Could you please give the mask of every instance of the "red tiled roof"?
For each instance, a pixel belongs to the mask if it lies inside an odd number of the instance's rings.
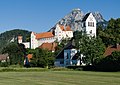
[[[112,46],[108,46],[105,51],[104,56],[108,56],[112,54],[112,52],[116,51],[120,51],[120,45],[116,46],[118,47]]]
[[[72,31],[70,27],[71,26],[68,26],[64,27],[63,25],[59,25],[59,27],[60,27],[62,31]]]
[[[66,31],[72,31],[70,27],[71,26],[66,26]]]
[[[63,32],[65,30],[63,25],[59,25],[59,26]]]
[[[42,33],[36,34],[36,39],[45,38],[49,38],[55,36],[51,33],[53,32],[46,32]]]
[[[6,58],[9,57],[8,54],[0,54],[0,61],[8,59]]]
[[[50,51],[55,51],[55,47],[57,46],[57,43],[43,43],[40,47],[40,48],[49,50]]]

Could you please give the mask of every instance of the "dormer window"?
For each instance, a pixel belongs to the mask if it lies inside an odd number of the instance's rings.
[[[88,22],[88,26],[90,27],[94,27],[94,22]]]

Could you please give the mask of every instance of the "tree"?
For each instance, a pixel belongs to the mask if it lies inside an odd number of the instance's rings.
[[[108,56],[101,59],[100,60],[100,61],[96,63],[95,68],[96,66],[96,70],[103,71],[120,71],[120,51],[116,51],[112,52],[112,54]]]
[[[78,46],[80,50],[80,54],[84,55],[85,57],[84,61],[85,60],[84,62],[88,65],[92,64],[93,66],[94,64],[94,62],[101,57],[102,57],[105,49],[105,46],[102,41],[99,37],[95,38],[96,37],[91,37],[85,34],[83,34],[82,37],[78,38],[75,43],[79,43],[78,44],[77,48]]]
[[[10,65],[15,65],[20,64],[18,65],[23,65],[24,58],[25,54],[25,48],[23,44],[12,43],[8,44],[4,49],[3,47],[2,53],[5,54],[3,53],[8,53],[10,61],[9,60]]]
[[[33,54],[33,58],[31,60],[30,65],[33,67],[44,67],[42,68],[46,67],[49,67],[54,65],[54,60],[53,53],[48,51],[49,50],[39,49],[41,48],[36,48],[34,53]]]
[[[102,40],[104,42],[106,46],[113,45],[117,43],[120,43],[120,18],[116,19],[111,18],[108,23],[108,25],[106,29],[104,30],[98,30],[98,35]]]

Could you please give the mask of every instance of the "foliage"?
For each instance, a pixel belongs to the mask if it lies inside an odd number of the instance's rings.
[[[10,67],[5,67],[3,68],[2,69],[1,67],[0,72],[44,72],[49,70],[45,68],[26,68],[14,67],[16,68]]]
[[[31,60],[30,65],[33,67],[44,67],[42,68],[46,67],[49,67],[54,65],[54,60],[53,53],[48,51],[49,50],[39,49],[41,48],[36,48],[34,54],[33,53],[33,58]]]
[[[87,65],[93,64],[91,65],[93,65],[95,60],[100,58],[100,56],[101,58],[105,50],[105,46],[101,39],[98,37],[94,38],[96,37],[92,37],[85,34],[80,33],[82,32],[77,32],[74,38],[75,38],[75,44],[80,51],[80,55],[81,54],[85,56],[84,61]]]
[[[10,44],[3,48],[2,53],[5,54],[3,53],[8,53],[9,57],[9,65],[15,65],[20,64],[18,65],[23,65],[23,62],[26,50],[25,49],[25,48],[23,44],[11,43]]]
[[[120,71],[120,51],[115,51],[113,52],[112,53],[112,54],[108,56],[103,58],[95,65],[96,69],[96,70],[103,71]]]
[[[98,29],[99,27],[98,31],[98,35],[102,40],[105,44],[106,46],[113,45],[117,43],[120,43],[120,18],[116,19],[111,18],[108,23],[108,25],[106,29],[104,30],[99,30],[100,28],[99,26]]]
[[[22,37],[23,35],[23,41],[26,41],[24,42],[29,41],[30,43],[30,32],[26,30],[15,29],[15,30],[6,31],[6,32],[0,34],[0,54],[2,50],[2,49],[10,43],[13,42],[10,40],[14,40],[12,41],[17,42],[17,37],[21,35]]]

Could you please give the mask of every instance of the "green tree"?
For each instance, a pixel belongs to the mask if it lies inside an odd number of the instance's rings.
[[[49,50],[39,49],[41,48],[36,48],[34,53],[33,54],[33,58],[32,58],[30,63],[32,67],[44,67],[42,68],[53,66],[54,64],[54,60],[53,53],[48,51]]]
[[[120,71],[120,51],[115,51],[113,52],[112,53],[112,54],[106,57],[100,59],[100,61],[96,63],[95,68],[96,66],[96,70],[103,71]]]
[[[5,47],[3,48],[2,53],[8,53],[9,57],[10,61],[9,59],[9,64],[11,65],[15,65],[20,64],[18,65],[23,65],[24,58],[25,54],[25,49],[23,44],[11,43],[9,44]]]
[[[104,30],[98,30],[98,35],[102,40],[105,44],[106,46],[113,45],[117,43],[120,43],[120,18],[116,19],[111,18],[108,22],[108,25],[106,29]]]
[[[102,56],[103,58],[103,54],[105,50],[105,46],[100,38],[96,37],[98,38],[91,37],[86,35],[83,35],[81,39],[80,38],[79,43],[80,53],[85,56],[85,60],[84,58],[85,61],[84,62],[88,65],[92,64],[93,66],[95,62],[95,61],[101,58]]]

